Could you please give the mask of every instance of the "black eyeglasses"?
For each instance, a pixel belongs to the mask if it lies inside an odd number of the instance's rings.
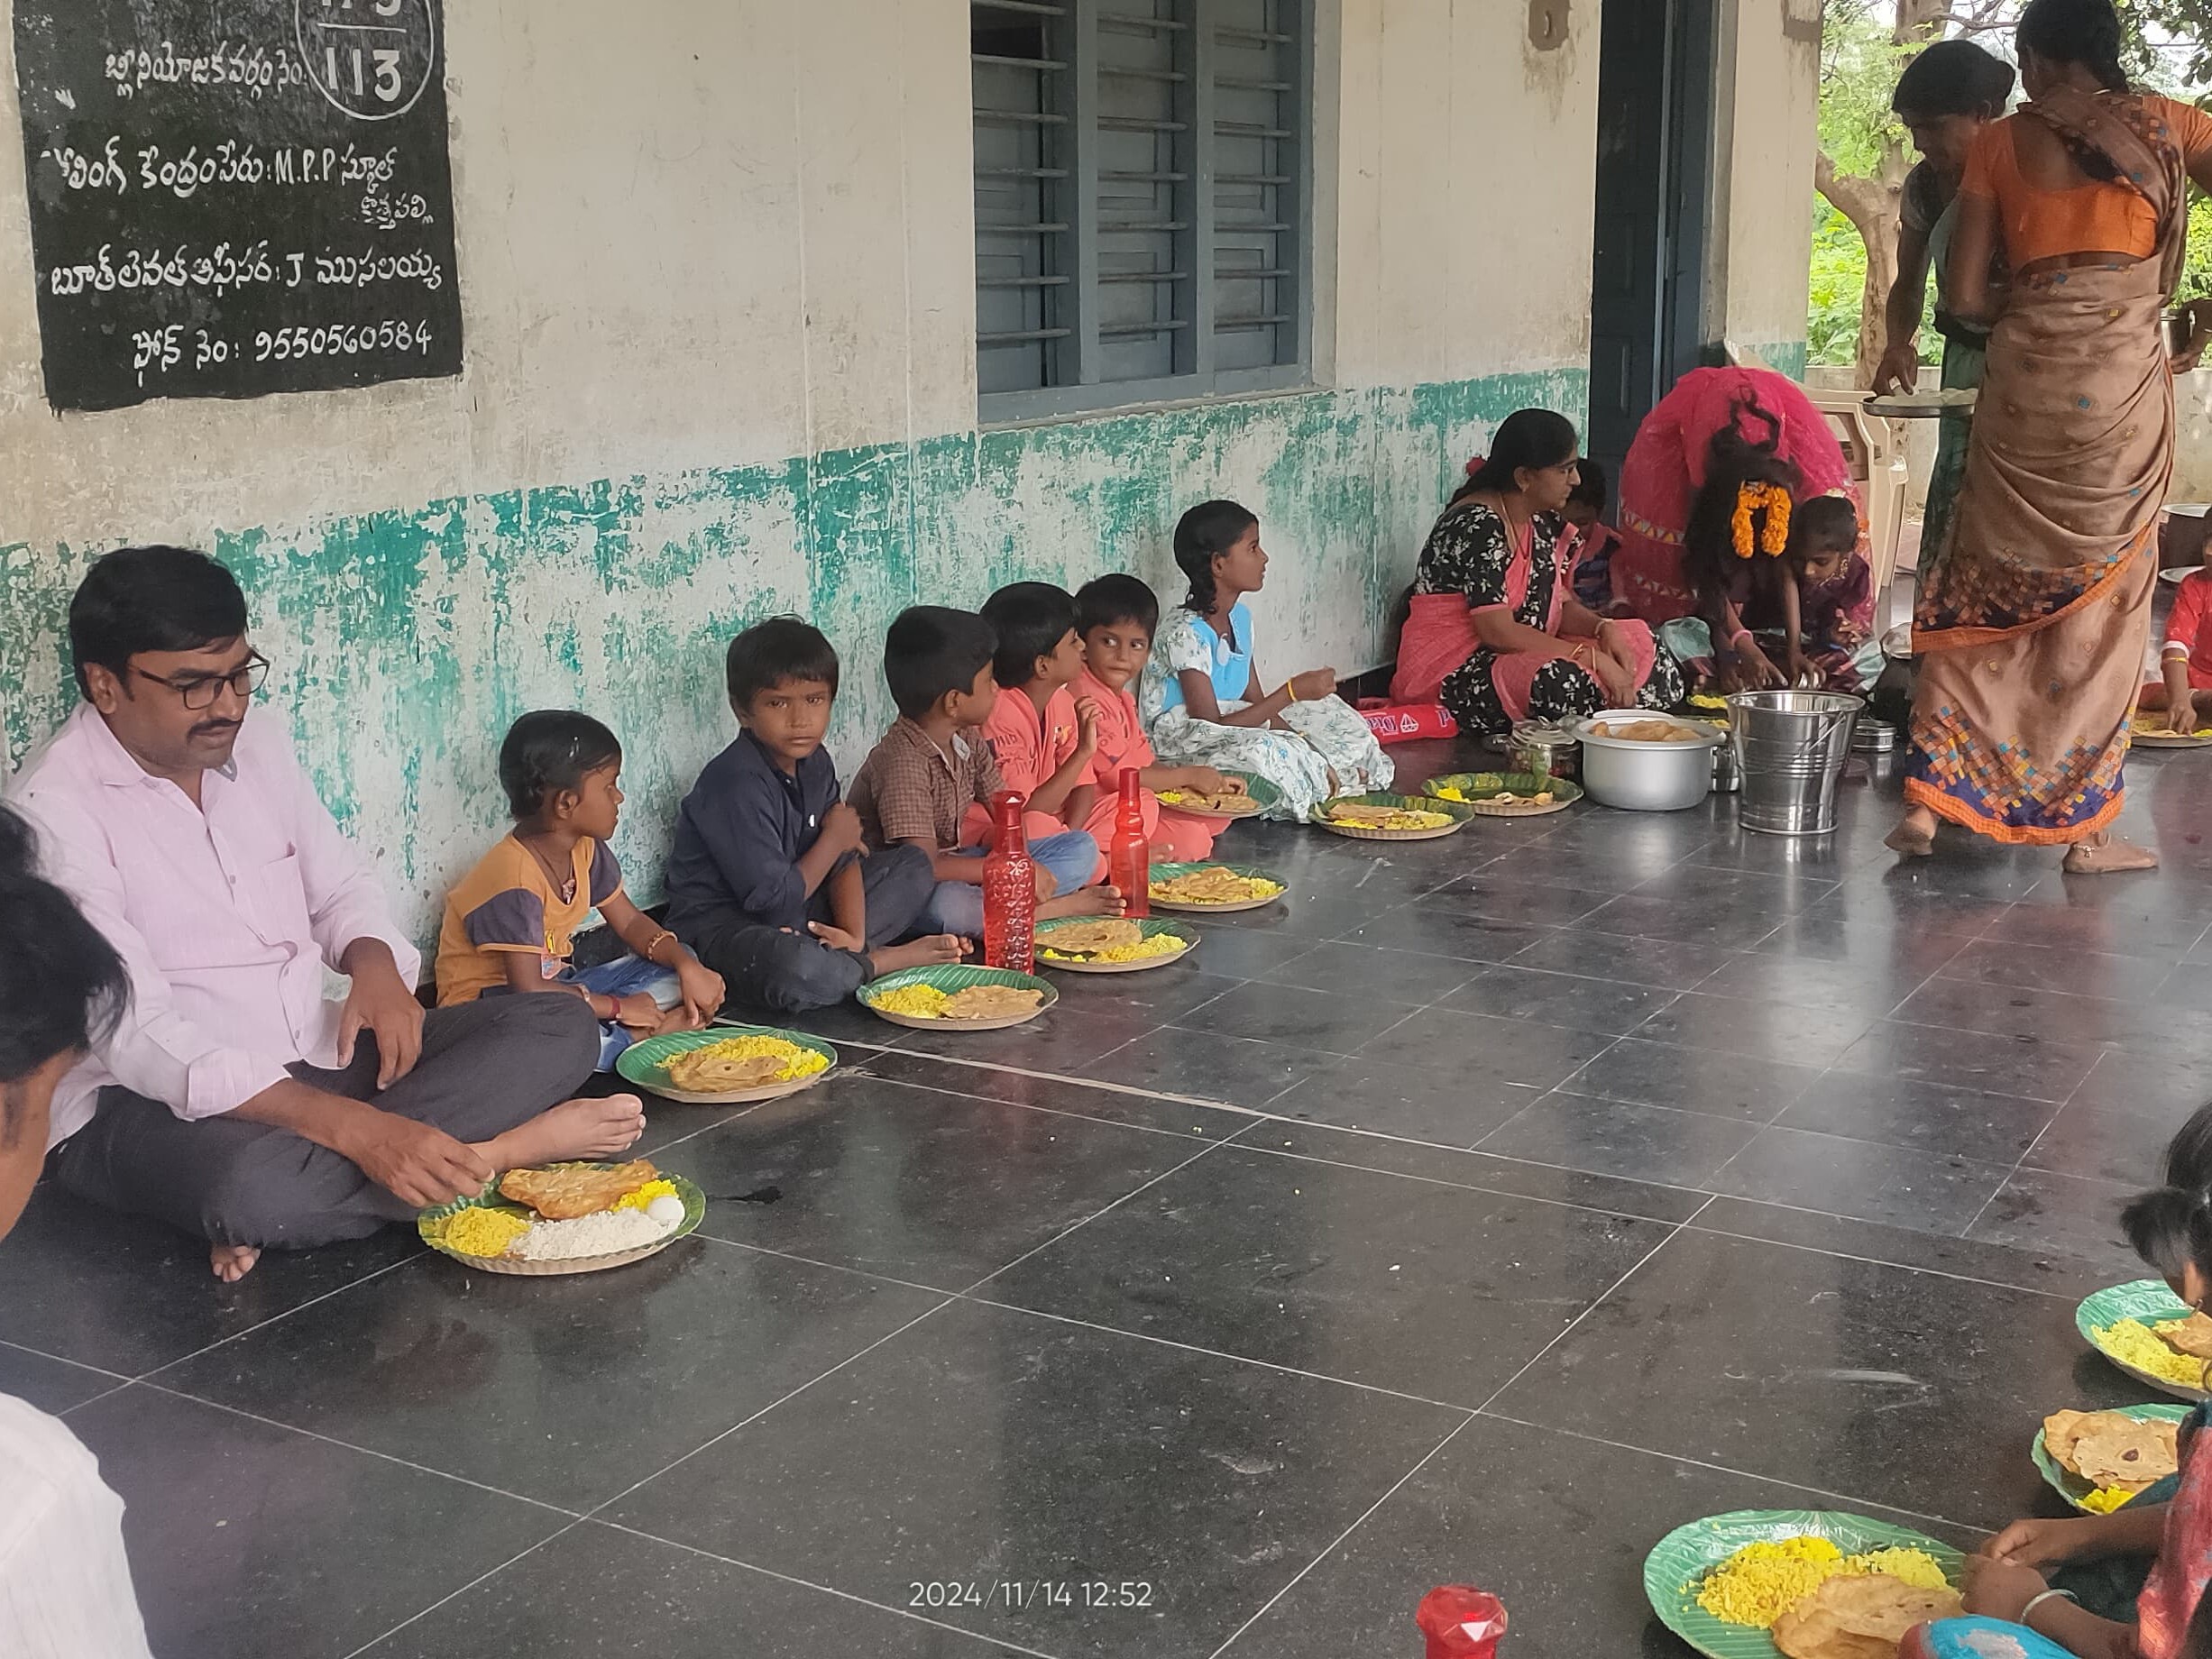
[[[264,685],[271,665],[256,650],[240,668],[226,675],[200,675],[172,679],[156,675],[133,666],[131,672],[148,681],[174,692],[188,710],[203,710],[212,706],[221,689],[226,687],[238,698],[244,701],[255,695]]]

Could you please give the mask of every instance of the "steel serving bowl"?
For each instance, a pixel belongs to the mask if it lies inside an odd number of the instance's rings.
[[[1581,721],[1574,729],[1582,753],[1582,782],[1590,797],[1603,805],[1624,810],[1656,811],[1680,811],[1697,805],[1710,794],[1714,776],[1713,747],[1723,739],[1715,729],[1641,710],[1609,710]],[[1695,738],[1672,742],[1651,742],[1599,735],[1595,727],[1662,720],[1696,733]]]

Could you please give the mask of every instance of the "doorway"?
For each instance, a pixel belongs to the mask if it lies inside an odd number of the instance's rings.
[[[1717,0],[1602,0],[1588,432],[1584,448],[1616,481],[1638,424],[1680,375],[1699,363],[1708,343],[1703,338],[1713,151]]]

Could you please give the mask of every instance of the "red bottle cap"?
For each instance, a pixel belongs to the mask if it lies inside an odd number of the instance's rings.
[[[1429,1591],[1417,1610],[1417,1625],[1427,1639],[1427,1659],[1491,1659],[1507,1627],[1507,1610],[1496,1596],[1469,1586],[1442,1586]]]

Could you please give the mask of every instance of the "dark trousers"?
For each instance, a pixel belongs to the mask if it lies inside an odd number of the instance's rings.
[[[115,1210],[151,1215],[216,1243],[301,1248],[367,1236],[390,1223],[412,1219],[414,1208],[368,1179],[352,1161],[286,1129],[223,1116],[187,1122],[166,1106],[118,1086],[102,1092],[95,1118],[53,1153],[48,1170],[64,1189]],[[363,1035],[349,1068],[335,1072],[298,1064],[289,1068],[299,1081],[444,1130],[466,1144],[490,1141],[570,1095],[592,1074],[599,1052],[599,1024],[582,1000],[560,994],[494,997],[430,1012],[425,1020],[422,1053],[414,1069],[380,1095],[375,1086],[379,1061],[372,1037]]]
[[[801,1013],[838,1004],[851,996],[871,975],[866,956],[831,948],[811,936],[742,920],[684,930],[684,942],[725,981],[731,1002],[780,1013]],[[913,934],[936,888],[932,860],[921,848],[903,845],[869,853],[861,862],[869,950],[896,942]],[[831,922],[825,884],[808,903],[807,921]]]

